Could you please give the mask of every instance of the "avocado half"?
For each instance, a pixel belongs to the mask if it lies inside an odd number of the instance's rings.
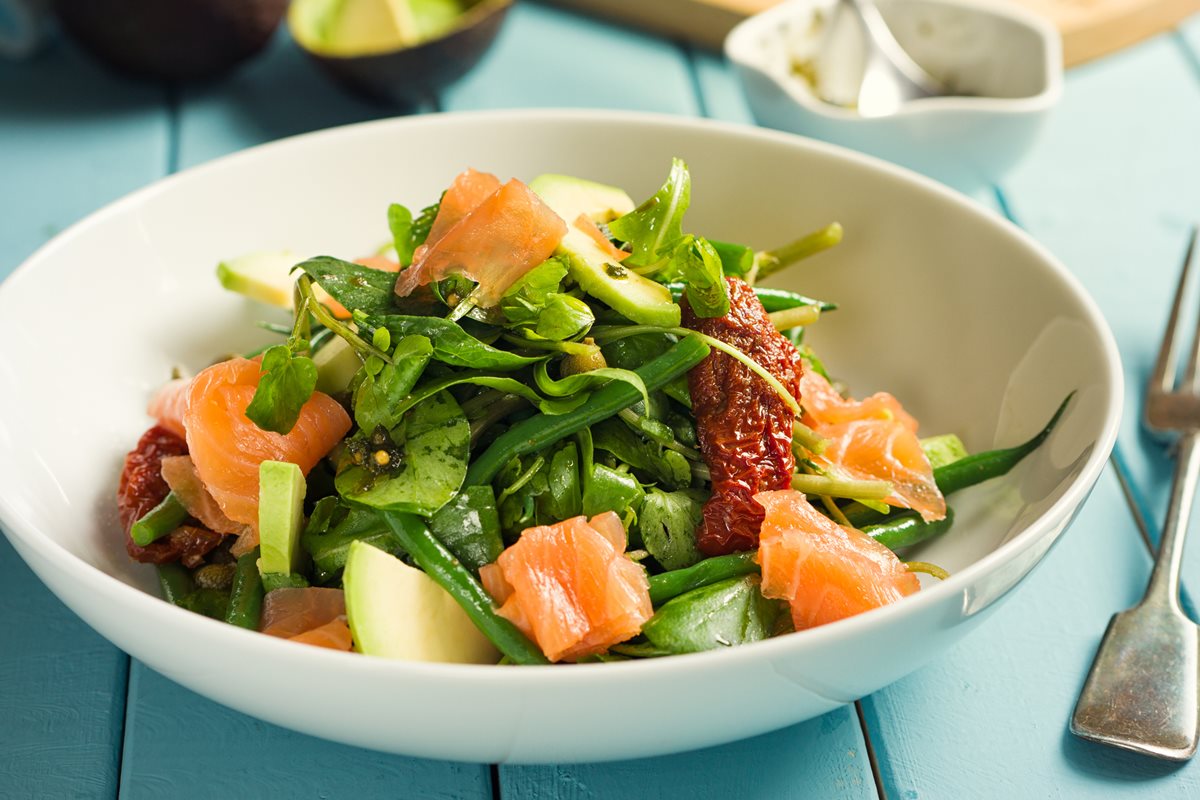
[[[452,29],[442,35],[405,47],[379,52],[352,54],[323,52],[306,32],[298,29],[299,19],[294,8],[288,19],[289,29],[300,47],[329,75],[354,93],[377,102],[408,107],[427,99],[432,94],[452,84],[472,69],[490,48],[514,0],[467,0],[466,7]]]
[[[54,6],[64,30],[95,57],[124,73],[145,78],[187,80],[215,77],[261,50],[279,24],[288,5],[288,0],[54,0]]]

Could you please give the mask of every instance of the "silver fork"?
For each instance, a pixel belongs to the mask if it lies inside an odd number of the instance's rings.
[[[1184,544],[1200,472],[1200,324],[1193,335],[1191,351],[1181,383],[1175,383],[1180,340],[1180,316],[1196,251],[1197,229],[1193,229],[1170,317],[1146,396],[1145,422],[1152,431],[1177,434],[1176,465],[1168,509],[1159,549],[1144,599],[1136,606],[1112,617],[1072,715],[1070,730],[1079,737],[1164,759],[1182,761],[1191,758],[1197,749],[1198,723],[1198,668],[1200,661],[1200,628],[1183,613],[1179,603],[1179,580]]]

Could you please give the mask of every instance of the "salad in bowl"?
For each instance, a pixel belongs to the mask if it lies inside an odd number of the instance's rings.
[[[129,557],[156,565],[164,598],[196,613],[303,644],[400,660],[514,665],[622,661],[718,650],[833,623],[902,600],[947,571],[910,556],[912,546],[943,534],[953,525],[952,493],[1007,473],[1046,439],[1071,401],[1046,409],[1040,433],[1004,448],[969,454],[954,431],[925,432],[897,398],[883,391],[857,399],[804,336],[838,301],[762,286],[762,280],[840,243],[843,228],[835,222],[770,251],[705,237],[686,225],[692,187],[687,165],[675,158],[660,189],[639,204],[620,188],[573,176],[546,173],[525,182],[467,168],[426,208],[387,207],[388,244],[358,260],[263,251],[222,262],[217,275],[227,289],[292,311],[291,325],[264,323],[278,341],[173,375],[148,401],[152,424],[124,459],[116,499]]]

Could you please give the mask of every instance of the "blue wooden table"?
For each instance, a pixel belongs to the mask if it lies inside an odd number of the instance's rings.
[[[1200,797],[1200,767],[1148,762],[1074,740],[1065,725],[1106,619],[1138,598],[1149,572],[1149,550],[1163,513],[1170,466],[1162,450],[1139,430],[1140,391],[1152,362],[1190,223],[1200,217],[1200,17],[1174,31],[1069,73],[1065,100],[1036,150],[1009,179],[974,198],[1025,228],[1059,256],[1089,286],[1114,330],[1125,362],[1129,409],[1112,462],[1074,527],[1023,587],[983,628],[934,664],[861,702],[792,728],[718,748],[670,757],[609,764],[520,767],[449,763],[392,756],[332,744],[275,727],[216,705],[166,680],[101,639],[55,600],[0,537],[0,607],[7,613],[0,639],[0,797],[247,798],[337,797],[536,798],[977,798]],[[0,279],[56,232],[103,204],[164,175],[256,143],[385,114],[331,87],[282,32],[266,54],[220,82],[199,86],[136,84],[111,76],[61,41],[28,63],[0,63]],[[628,108],[751,122],[729,67],[713,54],[525,1],[515,9],[493,52],[469,78],[437,98],[423,111],[541,106]],[[1193,545],[1185,565],[1185,586],[1200,586],[1200,546]]]

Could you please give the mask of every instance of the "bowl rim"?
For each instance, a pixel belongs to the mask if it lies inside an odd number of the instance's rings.
[[[1047,19],[1015,3],[998,0],[921,0],[924,4],[969,9],[982,15],[1009,20],[1035,33],[1042,43],[1042,90],[1035,94],[1017,98],[954,96],[923,98],[907,102],[894,112],[881,117],[864,117],[855,110],[843,108],[823,101],[800,80],[789,79],[764,65],[757,42],[762,35],[778,29],[778,24],[801,9],[808,9],[817,4],[816,0],[786,0],[781,3],[740,22],[725,37],[723,49],[726,57],[741,69],[750,70],[768,79],[793,102],[812,114],[832,120],[870,125],[886,125],[889,121],[928,116],[934,118],[964,113],[1006,115],[1014,116],[1040,113],[1056,105],[1063,94],[1063,62],[1061,33]]]
[[[805,652],[889,626],[896,617],[915,614],[961,592],[974,581],[1012,561],[1053,533],[1056,521],[1067,519],[1081,506],[1103,470],[1117,438],[1123,403],[1123,372],[1115,339],[1101,311],[1078,279],[1044,247],[1017,226],[936,181],[880,159],[798,135],[710,119],[634,111],[585,109],[507,109],[427,114],[415,117],[394,117],[324,129],[250,147],[164,177],[92,212],[41,246],[0,283],[0,302],[17,292],[42,261],[94,227],[175,188],[263,156],[304,148],[315,142],[371,136],[393,128],[458,126],[608,124],[652,130],[707,129],[721,136],[805,149],[842,163],[867,168],[949,202],[983,224],[1002,227],[1045,266],[1079,305],[1104,354],[1106,406],[1099,434],[1083,465],[1061,497],[1023,530],[980,559],[942,581],[896,603],[823,626],[737,647],[667,658],[575,665],[570,670],[551,666],[500,669],[493,665],[431,663],[390,660],[303,646],[194,614],[126,583],[83,560],[42,532],[0,492],[0,526],[17,547],[28,547],[63,576],[88,591],[90,596],[105,596],[127,607],[136,606],[139,618],[197,636],[231,636],[246,653],[271,658],[287,654],[314,666],[356,670],[356,674],[386,674],[436,680],[470,680],[511,690],[532,680],[539,686],[546,681],[603,682],[632,672],[645,679],[679,670],[694,672]]]

